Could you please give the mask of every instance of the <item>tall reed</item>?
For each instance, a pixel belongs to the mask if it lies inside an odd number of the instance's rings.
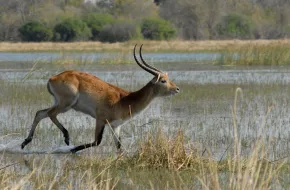
[[[275,44],[271,45],[250,45],[238,47],[230,49],[226,49],[218,59],[217,64],[224,65],[245,65],[249,66],[272,65],[289,65],[290,63],[290,49],[289,47],[282,44]]]

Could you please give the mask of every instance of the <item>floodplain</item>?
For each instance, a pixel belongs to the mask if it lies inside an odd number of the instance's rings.
[[[56,126],[48,119],[44,119],[37,128],[34,139],[23,151],[19,146],[27,134],[36,111],[52,105],[53,101],[46,89],[46,83],[49,77],[67,69],[81,70],[95,75],[105,81],[132,91],[139,89],[153,77],[141,70],[134,62],[131,54],[119,54],[115,57],[107,53],[94,57],[73,57],[69,56],[50,57],[51,53],[44,58],[34,58],[35,54],[27,52],[28,59],[14,60],[19,52],[10,55],[5,54],[6,60],[0,61],[0,189],[173,189],[288,189],[290,182],[289,178],[290,102],[290,67],[279,59],[272,59],[276,64],[264,64],[259,53],[261,64],[238,64],[234,62],[243,58],[241,54],[220,54],[215,52],[167,54],[163,52],[151,54],[144,50],[144,58],[157,67],[169,74],[170,79],[180,87],[181,91],[178,95],[154,100],[148,109],[124,125],[121,132],[124,153],[120,156],[116,152],[109,126],[106,127],[103,140],[99,147],[91,148],[75,154],[60,153],[66,148],[62,134]],[[73,111],[58,115],[59,120],[69,130],[72,146],[93,141],[95,121],[89,116]],[[271,56],[267,52],[263,55]]]

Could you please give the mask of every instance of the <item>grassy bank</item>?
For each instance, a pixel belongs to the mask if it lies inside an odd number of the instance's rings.
[[[184,41],[180,40],[174,41],[146,41],[132,41],[120,43],[112,43],[90,42],[83,42],[61,43],[44,42],[38,43],[22,43],[20,42],[16,43],[4,42],[0,43],[0,52],[50,52],[48,51],[57,52],[62,52],[60,51],[69,52],[111,52],[118,52],[131,53],[133,48],[135,44],[144,44],[144,51],[149,52],[208,52],[206,51],[213,52],[231,50],[243,47],[255,46],[262,47],[269,47],[273,46],[290,47],[290,40],[232,40],[210,41]]]

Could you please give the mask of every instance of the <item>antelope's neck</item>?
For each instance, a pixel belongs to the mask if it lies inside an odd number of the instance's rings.
[[[131,116],[133,116],[137,114],[146,108],[155,97],[154,86],[155,85],[150,82],[141,89],[137,91],[133,92],[132,92],[127,96],[123,98],[120,102],[122,109],[126,109],[125,110],[126,115]]]

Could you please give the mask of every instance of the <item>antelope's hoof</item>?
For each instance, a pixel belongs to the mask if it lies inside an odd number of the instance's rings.
[[[69,151],[74,154],[78,151],[74,148]]]
[[[25,149],[24,148],[28,143],[30,143],[32,139],[25,139],[23,143],[21,145],[21,149]]]
[[[21,145],[21,149],[24,149],[25,145],[24,141]]]

